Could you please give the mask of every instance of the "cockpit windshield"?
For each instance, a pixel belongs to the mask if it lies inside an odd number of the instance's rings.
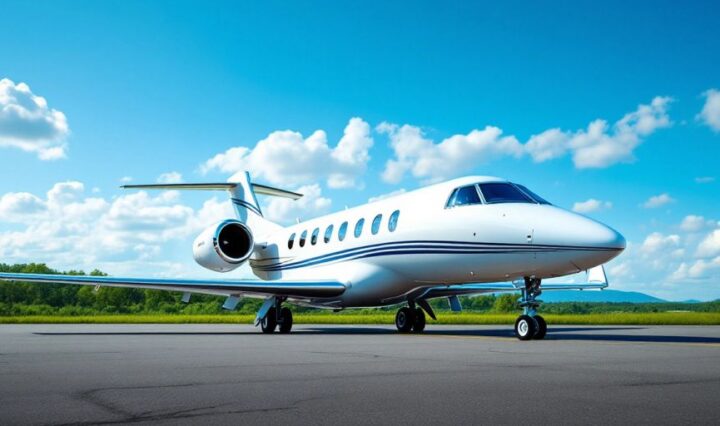
[[[482,183],[479,185],[485,201],[487,204],[508,203],[536,203],[536,201],[526,194],[513,184],[502,182],[492,182],[490,183]]]
[[[541,204],[551,205],[551,203],[536,194],[523,185],[507,182],[487,182],[455,188],[451,194],[446,204],[446,208],[469,205],[483,204],[518,203]]]
[[[515,184],[515,185],[532,198],[537,202],[537,203],[542,204],[550,205],[551,203],[539,196],[535,193],[529,190],[528,188],[524,186],[519,184]]]

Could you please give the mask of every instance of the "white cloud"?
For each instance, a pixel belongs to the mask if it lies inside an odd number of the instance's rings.
[[[215,170],[231,173],[241,173],[248,170],[254,178],[264,179],[272,184],[296,186],[300,184],[313,183],[326,178],[329,188],[344,188],[361,186],[359,179],[365,171],[370,158],[369,151],[374,142],[370,134],[370,126],[360,118],[352,118],[346,127],[342,138],[334,148],[328,146],[326,133],[320,129],[304,139],[301,133],[288,130],[271,132],[268,137],[258,142],[253,149],[242,146],[231,148],[206,161],[200,168],[203,173]]]
[[[128,272],[138,275],[128,265],[140,266],[137,262],[145,262],[143,267],[148,268],[159,265],[177,270],[177,266],[168,260],[174,257],[167,252],[173,252],[172,244],[185,244],[190,248],[191,239],[204,228],[221,219],[234,216],[230,201],[219,201],[215,198],[206,201],[200,209],[196,210],[182,203],[177,191],[165,191],[153,195],[142,191],[125,194],[109,200],[86,195],[82,182],[70,181],[55,184],[44,197],[26,193],[9,193],[0,197],[0,221],[16,223],[20,229],[0,231],[0,258],[7,262],[47,262],[55,267],[90,270],[99,267],[108,268],[109,273]],[[188,259],[188,266],[192,267],[192,260]],[[153,274],[161,272],[152,270]]]
[[[687,215],[682,221],[680,225],[680,229],[686,232],[692,233],[701,231],[707,227],[713,227],[717,222],[710,220],[706,220],[704,217],[695,215]]]
[[[649,105],[639,105],[637,110],[627,114],[615,123],[611,128],[606,120],[599,119],[590,123],[586,129],[572,132],[554,128],[532,136],[525,147],[535,162],[541,162],[560,157],[571,151],[576,168],[604,168],[620,162],[628,162],[634,159],[633,150],[642,143],[643,138],[653,133],[658,129],[671,126],[671,122],[667,110],[672,99],[668,97],[655,97]]]
[[[591,198],[583,202],[575,202],[572,208],[573,211],[580,213],[589,213],[605,209],[609,209],[612,208],[612,203],[608,201],[602,201],[595,199]]]
[[[640,249],[642,253],[651,254],[656,253],[662,250],[666,250],[669,248],[677,247],[680,242],[680,236],[675,234],[666,236],[658,232],[654,232],[646,237]]]
[[[313,184],[300,187],[295,191],[303,194],[303,197],[297,200],[275,197],[270,198],[268,203],[263,207],[263,211],[268,219],[279,223],[288,224],[297,219],[305,220],[326,213],[331,204],[331,200],[322,196],[322,190],[318,184]]]
[[[662,206],[666,205],[675,201],[674,199],[670,197],[668,193],[663,193],[663,194],[652,196],[645,202],[641,205],[645,208],[651,209],[654,208],[658,208]]]
[[[388,134],[390,138],[390,142],[395,154],[395,159],[387,161],[382,177],[386,182],[397,183],[409,172],[416,178],[429,182],[439,181],[456,175],[494,158],[505,156],[519,157],[523,155],[523,147],[514,136],[502,136],[502,130],[496,127],[488,126],[481,130],[473,130],[466,135],[456,134],[436,144],[432,140],[425,138],[423,131],[419,127],[408,125],[400,126],[388,123],[381,123],[377,128],[378,132]]]
[[[65,115],[60,111],[48,107],[47,101],[42,97],[35,95],[26,83],[16,83],[4,77],[0,82],[0,147],[12,147],[36,154],[42,160],[54,160],[66,157],[66,145],[65,140],[69,133],[69,129]]]
[[[125,176],[121,178],[120,177],[120,182],[126,184],[124,183],[129,183],[133,181],[133,178],[130,176]]]
[[[669,278],[671,281],[680,282],[702,279],[713,279],[713,274],[720,269],[720,256],[708,261],[701,259],[691,263],[682,262]]]
[[[432,182],[456,176],[478,165],[500,157],[521,157],[528,153],[535,162],[543,162],[571,154],[576,168],[604,168],[622,162],[634,161],[634,151],[646,137],[660,129],[673,125],[667,112],[672,99],[668,97],[656,97],[648,104],[642,104],[611,125],[605,120],[600,119],[593,121],[584,129],[573,131],[552,128],[531,136],[525,144],[521,144],[514,135],[503,136],[503,129],[487,125],[483,130],[473,130],[466,135],[458,134],[437,143],[427,137],[419,126],[401,125],[384,122],[377,126],[377,132],[389,135],[391,146],[395,157],[387,161],[382,175],[384,182],[399,183],[407,173],[426,182]]]
[[[395,190],[391,192],[373,197],[368,198],[368,203],[370,203],[378,201],[398,195],[405,193],[407,191],[403,188],[397,190]]]
[[[710,89],[703,94],[706,100],[702,110],[696,118],[701,121],[716,132],[720,132],[720,91],[714,89]]]
[[[704,177],[697,177],[695,178],[695,182],[700,184],[711,183],[715,181],[715,177],[706,176]]]
[[[161,174],[157,179],[157,183],[165,184],[182,183],[183,179],[182,175],[178,172],[172,171],[174,172],[169,172]]]
[[[720,228],[718,228],[709,233],[701,242],[698,246],[696,253],[697,257],[710,257],[720,255]]]

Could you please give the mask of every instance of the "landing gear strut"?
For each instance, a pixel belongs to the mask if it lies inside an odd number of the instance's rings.
[[[260,325],[263,333],[269,334],[274,332],[279,325],[279,332],[285,334],[290,333],[293,322],[292,312],[289,308],[280,306],[285,299],[278,297],[274,297],[274,306],[269,309],[264,317],[260,321]]]
[[[541,280],[538,278],[525,277],[525,284],[520,301],[520,305],[523,309],[523,314],[518,317],[515,323],[515,334],[518,339],[523,340],[527,340],[534,339],[539,340],[545,338],[547,331],[547,325],[543,317],[537,314],[537,309],[540,305],[540,301],[536,299],[541,293]]]
[[[399,309],[396,315],[395,322],[397,329],[402,333],[414,332],[419,333],[423,332],[426,324],[425,312],[420,308],[414,306],[414,303],[409,303],[410,306]]]

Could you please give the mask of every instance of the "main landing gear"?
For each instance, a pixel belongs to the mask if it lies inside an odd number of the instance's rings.
[[[398,330],[402,333],[408,333],[410,332],[419,333],[423,332],[426,324],[426,318],[423,309],[419,307],[415,307],[414,303],[410,302],[408,307],[404,307],[398,310],[395,319],[395,324]],[[431,313],[433,317],[435,316]]]
[[[520,305],[523,309],[523,314],[518,317],[515,323],[515,334],[518,339],[523,340],[529,340],[533,339],[538,340],[544,339],[547,332],[547,324],[541,315],[537,315],[537,309],[540,305],[540,301],[536,299],[542,292],[540,287],[541,285],[541,280],[537,278],[533,278],[525,277],[525,284],[520,301]]]
[[[293,322],[293,318],[291,310],[286,307],[282,307],[281,305],[284,300],[279,297],[274,297],[274,306],[270,307],[264,317],[260,320],[260,324],[262,332],[268,334],[273,333],[278,328],[280,333],[285,334],[290,333]]]

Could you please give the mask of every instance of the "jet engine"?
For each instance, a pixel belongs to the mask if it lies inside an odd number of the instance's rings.
[[[252,255],[254,248],[254,240],[250,229],[242,222],[230,219],[218,223],[204,230],[195,240],[193,244],[193,256],[196,262],[206,268],[218,272],[229,272],[241,266]]]

